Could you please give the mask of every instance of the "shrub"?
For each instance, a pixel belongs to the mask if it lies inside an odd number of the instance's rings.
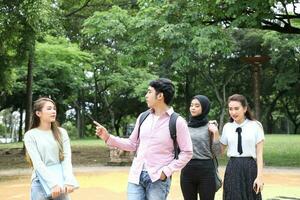
[[[68,121],[64,123],[63,122],[62,127],[67,130],[68,134],[71,139],[78,139],[78,131],[74,124],[73,123],[69,121]]]

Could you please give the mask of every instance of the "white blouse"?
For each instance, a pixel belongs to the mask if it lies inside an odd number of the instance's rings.
[[[227,155],[229,157],[252,157],[256,160],[256,144],[257,144],[262,141],[265,140],[263,128],[260,122],[259,122],[255,120],[250,120],[246,119],[242,124],[239,124],[235,122],[228,123],[227,122],[223,128],[222,135],[220,141],[223,145],[227,145],[228,146]],[[238,135],[236,131],[237,126],[242,128],[242,134],[241,132],[242,140],[242,144],[243,154],[242,152],[241,156],[237,150],[238,140]]]

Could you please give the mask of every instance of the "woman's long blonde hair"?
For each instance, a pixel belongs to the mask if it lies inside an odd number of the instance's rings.
[[[31,124],[29,129],[37,128],[40,124],[40,119],[36,114],[37,111],[41,111],[47,101],[53,103],[54,106],[56,106],[54,101],[52,99],[45,97],[41,97],[34,102],[31,118]],[[51,129],[54,137],[57,142],[59,149],[59,160],[62,161],[64,160],[63,147],[61,133],[58,127],[58,122],[56,121],[52,122],[51,123]],[[28,154],[29,153],[26,153],[26,157],[32,167],[32,162]]]

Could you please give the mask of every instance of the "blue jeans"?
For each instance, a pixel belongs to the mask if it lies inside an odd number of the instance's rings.
[[[32,181],[31,186],[31,200],[72,200],[67,196],[69,195],[63,195],[54,199],[50,198],[50,199],[46,197],[46,193],[42,187],[41,183],[39,182],[38,178],[34,178]]]
[[[128,200],[166,200],[170,189],[171,182],[171,178],[169,176],[165,181],[159,180],[152,182],[147,172],[146,171],[142,171],[140,178],[139,185],[131,183],[128,183],[127,194]]]

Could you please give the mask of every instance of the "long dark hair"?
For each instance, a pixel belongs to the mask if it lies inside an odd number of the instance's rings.
[[[41,111],[47,101],[53,103],[54,106],[56,106],[54,101],[52,99],[45,97],[41,97],[34,102],[31,118],[31,124],[29,129],[37,128],[40,124],[40,118],[36,114],[37,111]],[[59,160],[62,161],[64,160],[63,147],[61,133],[58,127],[59,126],[57,121],[53,121],[55,122],[51,122],[51,129],[54,137],[58,145],[59,149]],[[32,165],[31,159],[30,158],[28,154],[26,155],[28,162]]]
[[[250,120],[255,120],[253,113],[252,113],[249,105],[246,98],[244,98],[246,97],[240,94],[234,94],[229,97],[228,98],[227,104],[228,104],[232,101],[237,101],[241,103],[241,104],[244,108],[246,107],[247,109],[245,113],[246,118]],[[235,121],[230,117],[229,121],[231,122]]]

